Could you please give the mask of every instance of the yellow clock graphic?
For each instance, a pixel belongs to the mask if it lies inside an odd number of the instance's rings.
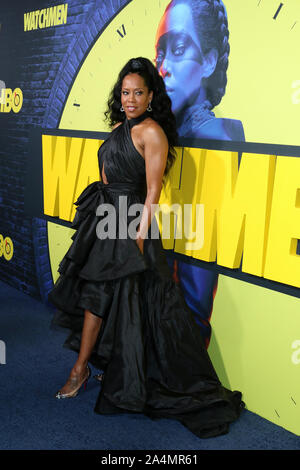
[[[212,318],[213,335],[210,347],[210,352],[221,381],[231,389],[243,390],[245,401],[249,409],[293,432],[300,434],[300,415],[295,406],[300,400],[297,365],[291,361],[293,350],[291,345],[300,338],[295,337],[295,331],[299,331],[299,299],[221,275]],[[224,0],[228,15],[230,52],[226,93],[220,104],[214,111],[217,117],[238,118],[243,122],[247,141],[289,145],[300,145],[298,127],[300,103],[297,85],[300,90],[300,62],[298,58],[298,48],[300,29],[300,9],[298,0],[291,0],[282,3],[277,0],[243,0],[241,9],[237,0]],[[122,66],[132,57],[142,56],[154,59],[156,30],[169,0],[132,0],[112,17],[90,49],[73,78],[59,123],[59,129],[82,131],[110,132],[104,121],[104,112],[110,91]],[[53,281],[58,278],[57,267],[70,244],[73,230],[52,222],[47,222],[49,252]]]
[[[300,65],[298,44],[300,39],[300,15],[299,2],[295,0],[284,2],[277,0],[245,0],[241,9],[236,0],[224,0],[227,10],[230,35],[229,40],[231,47],[229,61],[227,90],[218,110],[221,116],[237,116],[244,123],[246,140],[252,142],[267,143],[287,145],[300,145],[299,131],[297,131],[300,111],[299,91],[300,87]]]
[[[107,26],[93,46],[77,74],[63,111],[59,127],[63,129],[71,129],[93,131],[110,131],[103,121],[103,113],[106,108],[106,102],[111,88],[117,79],[118,73],[125,63],[132,57],[143,56],[153,60],[155,56],[155,36],[159,20],[163,13],[165,8],[169,1],[165,0],[139,1],[133,0],[117,14]]]
[[[214,110],[217,117],[239,118],[244,124],[246,140],[254,142],[288,144],[298,145],[297,117],[298,107],[292,103],[296,90],[295,79],[300,76],[300,62],[292,60],[284,51],[292,50],[300,30],[296,23],[297,0],[292,0],[279,8],[278,0],[246,0],[243,4],[243,10],[237,7],[236,0],[228,0],[224,2],[228,15],[231,49],[230,53],[226,93],[220,104]],[[104,29],[89,51],[75,76],[62,112],[59,124],[60,129],[110,132],[103,119],[107,98],[121,68],[130,57],[144,56],[154,60],[155,50],[155,37],[158,25],[169,0],[156,0],[148,1],[132,0],[115,15]],[[69,235],[66,228],[49,222],[48,227],[49,246],[55,248],[50,250],[53,279],[57,277],[57,265],[68,246]],[[279,116],[289,116],[290,125],[282,129]],[[257,28],[253,35],[253,23]],[[281,61],[280,68],[278,64],[279,57]],[[242,12],[244,20],[240,21]]]

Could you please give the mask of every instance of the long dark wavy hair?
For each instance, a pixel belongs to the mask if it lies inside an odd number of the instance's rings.
[[[203,86],[206,90],[208,99],[211,105],[211,109],[218,105],[225,93],[227,82],[227,77],[228,59],[230,50],[229,39],[228,21],[225,6],[222,0],[172,0],[166,7],[165,12],[179,4],[185,4],[191,7],[193,19],[196,31],[198,35],[202,50],[204,54],[208,53],[211,49],[215,48],[218,52],[218,58],[215,70],[211,76],[203,79]]]
[[[105,112],[105,119],[111,127],[117,123],[126,120],[125,112],[120,112],[121,102],[121,92],[123,80],[125,76],[131,73],[137,73],[142,77],[149,91],[153,91],[153,97],[151,103],[152,110],[148,115],[153,119],[162,127],[167,137],[169,145],[169,149],[166,166],[164,173],[163,182],[165,182],[165,178],[173,164],[176,157],[176,152],[174,147],[178,145],[178,134],[176,128],[176,120],[171,108],[172,103],[165,89],[165,83],[155,67],[149,59],[142,57],[130,59],[125,65],[119,73],[117,81],[111,90],[107,104],[107,109]]]

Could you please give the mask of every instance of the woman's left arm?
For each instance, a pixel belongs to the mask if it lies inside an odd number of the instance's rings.
[[[136,239],[137,244],[141,252],[143,253],[143,246],[145,238],[155,212],[151,210],[152,205],[158,204],[162,187],[162,181],[167,161],[168,151],[169,147],[166,135],[161,127],[158,124],[154,123],[147,127],[143,133],[144,147],[144,153],[146,172],[147,193]]]

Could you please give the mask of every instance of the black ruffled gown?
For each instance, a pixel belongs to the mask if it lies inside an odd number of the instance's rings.
[[[201,331],[185,301],[181,289],[173,280],[164,252],[155,217],[151,224],[156,230],[144,242],[144,254],[141,253],[134,239],[130,237],[98,238],[96,230],[99,222],[103,223],[107,213],[99,214],[98,205],[107,203],[113,204],[116,210],[116,219],[129,224],[138,214],[125,219],[121,204],[144,203],[146,195],[145,161],[135,147],[131,137],[131,128],[148,116],[147,111],[139,117],[125,121],[111,132],[110,136],[101,146],[98,153],[100,172],[104,164],[108,185],[100,181],[90,183],[75,202],[77,208],[72,227],[76,229],[72,237],[73,242],[59,265],[58,272],[61,274],[47,297],[56,308],[52,323],[72,330],[64,346],[79,352],[85,308],[104,319],[89,362],[106,373],[104,377],[94,411],[101,414],[125,412],[141,412],[152,418],[170,418],[177,419],[199,437],[211,437],[228,432],[229,423],[237,419],[244,406],[240,392],[227,390],[220,383],[203,342]]]

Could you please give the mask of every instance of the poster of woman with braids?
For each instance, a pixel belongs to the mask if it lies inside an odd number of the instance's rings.
[[[224,3],[220,0],[172,0],[167,6],[158,26],[155,43],[156,55],[156,66],[164,80],[167,91],[172,101],[172,109],[176,117],[178,133],[180,137],[241,141],[245,140],[243,125],[240,120],[216,117],[213,110],[220,102],[225,94],[227,81],[227,71],[230,51],[227,13]],[[168,255],[168,261],[173,270],[175,279],[181,284],[187,302],[195,314],[195,318],[202,328],[205,341],[208,347],[211,334],[210,319],[217,286],[218,276],[216,272],[175,259]]]

